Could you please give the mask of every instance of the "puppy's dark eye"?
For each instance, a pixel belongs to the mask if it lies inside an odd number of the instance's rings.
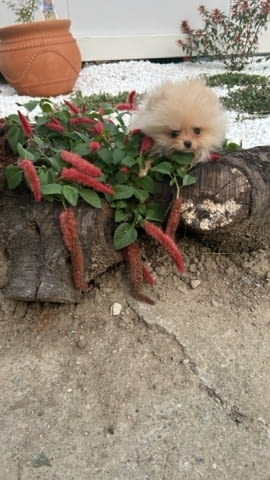
[[[199,127],[195,127],[193,130],[196,135],[199,135],[201,133],[201,129]]]
[[[180,130],[171,130],[170,132],[170,136],[173,138],[177,138],[180,134]]]

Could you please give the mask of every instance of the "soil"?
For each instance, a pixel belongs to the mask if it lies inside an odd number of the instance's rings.
[[[269,386],[269,331],[270,321],[269,298],[269,251],[245,253],[233,252],[229,256],[214,252],[194,239],[185,237],[181,242],[188,263],[188,273],[181,278],[164,252],[152,245],[145,245],[158,285],[144,290],[158,302],[153,306],[138,302],[130,296],[128,277],[125,265],[121,264],[97,278],[91,292],[87,293],[78,305],[65,305],[16,302],[1,298],[1,378],[0,421],[1,455],[0,478],[20,480],[157,479],[251,479],[269,480],[270,453],[268,436],[270,391]],[[121,311],[117,313],[115,304],[120,304]]]
[[[17,302],[5,299],[0,290],[0,357],[1,392],[0,401],[0,480],[199,480],[269,480],[270,449],[269,444],[270,365],[269,356],[270,324],[270,249],[246,252],[234,251],[227,253],[214,251],[194,237],[186,236],[179,239],[186,258],[187,274],[181,277],[164,251],[151,241],[144,244],[144,252],[157,278],[157,284],[143,291],[157,301],[155,306],[136,301],[131,295],[128,273],[124,263],[114,267],[95,279],[92,289],[82,297],[80,303],[69,305]],[[5,273],[0,269],[0,282]]]

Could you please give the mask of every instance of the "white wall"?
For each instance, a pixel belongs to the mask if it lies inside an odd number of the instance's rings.
[[[230,7],[230,0],[192,0],[188,1],[180,0],[112,0],[55,0],[54,2],[58,17],[69,17],[72,21],[72,32],[77,39],[84,61],[173,57],[180,56],[182,50],[176,45],[176,41],[180,36],[180,22],[184,19],[188,19],[192,26],[199,26],[200,18],[197,9],[199,5],[203,4],[211,9],[218,7],[228,14]],[[13,22],[12,15],[0,1],[0,25],[4,26]],[[261,39],[259,51],[264,52],[270,52],[270,29]],[[36,19],[41,19],[39,14]]]

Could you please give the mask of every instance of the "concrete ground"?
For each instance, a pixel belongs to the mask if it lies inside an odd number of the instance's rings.
[[[0,359],[1,390],[0,401],[0,480],[266,480],[270,480],[270,357],[269,252],[259,252],[257,256],[215,255],[205,247],[191,243],[185,246],[188,259],[188,275],[181,280],[168,259],[158,252],[152,262],[159,282],[149,293],[158,300],[155,306],[139,303],[130,296],[127,273],[123,265],[104,274],[79,304],[74,306],[15,302],[6,299],[1,295],[0,318],[1,340]],[[120,314],[110,308],[117,302],[122,306]]]

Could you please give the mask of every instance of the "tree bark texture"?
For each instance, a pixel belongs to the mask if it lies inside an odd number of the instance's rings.
[[[226,252],[261,248],[269,245],[270,201],[270,147],[257,147],[253,149],[223,155],[219,161],[198,165],[193,169],[192,174],[198,177],[197,183],[183,189],[183,207],[182,226],[194,232],[204,241],[218,249]],[[71,272],[70,256],[64,244],[60,229],[59,216],[62,209],[60,204],[47,202],[35,203],[30,193],[11,191],[7,189],[2,175],[0,179],[0,287],[6,297],[16,300],[71,303],[80,301],[80,292],[74,287]],[[114,250],[112,242],[113,224],[113,214],[105,202],[102,209],[95,209],[83,204],[76,208],[79,227],[79,234],[85,259],[85,281],[91,281],[112,266],[122,261],[122,255]],[[163,185],[159,193],[160,201],[170,204],[171,192],[167,185]]]
[[[183,189],[184,202],[182,219],[186,227],[199,235],[202,240],[225,252],[263,248],[269,246],[270,234],[270,147],[255,147],[255,148],[224,154],[218,161],[197,165],[192,172],[198,179],[197,183],[189,187]]]

